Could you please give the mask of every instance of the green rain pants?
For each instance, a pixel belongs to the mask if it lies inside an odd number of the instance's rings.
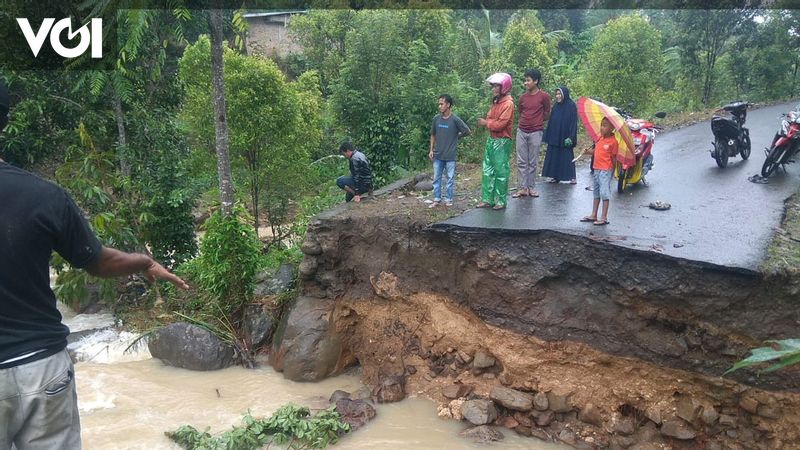
[[[482,201],[489,204],[506,206],[509,177],[510,172],[509,159],[512,147],[512,141],[508,138],[489,138],[486,143],[483,162],[482,185]]]

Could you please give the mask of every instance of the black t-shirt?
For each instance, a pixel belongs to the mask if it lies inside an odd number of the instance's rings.
[[[85,268],[96,260],[102,247],[78,208],[62,187],[0,161],[0,362],[35,351],[47,349],[43,354],[52,354],[66,347],[69,330],[61,321],[62,317],[56,306],[55,296],[50,287],[49,272],[49,261],[54,250],[75,267]]]

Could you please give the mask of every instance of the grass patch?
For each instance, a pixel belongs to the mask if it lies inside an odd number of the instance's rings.
[[[795,277],[800,275],[800,193],[796,193],[785,201],[785,211],[780,225],[776,230],[768,249],[768,255],[761,268],[761,272],[767,275],[782,275]]]

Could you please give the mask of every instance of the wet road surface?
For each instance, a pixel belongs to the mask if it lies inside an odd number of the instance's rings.
[[[788,173],[780,169],[770,177],[768,185],[749,182],[748,177],[759,173],[765,158],[764,148],[769,146],[779,125],[778,117],[793,108],[795,102],[749,111],[745,126],[750,129],[752,151],[749,159],[745,161],[739,156],[731,157],[726,168],[720,169],[708,151],[712,148],[713,135],[708,121],[657,135],[653,150],[655,165],[646,177],[647,185],[639,184],[627,187],[623,194],[616,193],[616,179],[612,180],[612,194],[608,225],[596,226],[579,220],[591,212],[592,192],[583,189],[591,184],[588,163],[578,167],[578,183],[574,185],[563,183],[555,184],[537,180],[538,198],[509,198],[506,211],[476,209],[432,226],[438,229],[551,230],[606,241],[612,244],[693,260],[748,270],[757,270],[767,253],[767,248],[775,228],[780,224],[785,200],[800,188],[800,162],[787,165]],[[670,203],[671,209],[664,211],[649,209],[649,203],[660,200]]]

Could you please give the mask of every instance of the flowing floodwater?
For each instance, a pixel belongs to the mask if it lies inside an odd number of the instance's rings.
[[[223,432],[240,423],[242,415],[249,410],[253,416],[268,416],[282,405],[290,402],[312,408],[325,408],[330,394],[337,389],[352,392],[362,387],[356,375],[345,375],[315,383],[300,383],[287,380],[267,366],[255,370],[233,367],[218,371],[200,372],[169,367],[150,357],[146,346],[138,346],[127,352],[123,351],[137,338],[133,334],[108,328],[87,335],[69,346],[77,358],[76,371],[84,448],[88,450],[101,449],[180,449],[163,434],[185,424],[201,430],[210,427],[212,433]],[[350,449],[454,449],[487,448],[459,437],[458,433],[466,427],[465,423],[437,418],[435,403],[421,399],[410,398],[396,404],[376,405],[377,415],[371,423],[350,436],[346,436],[333,448]],[[552,450],[564,447],[520,436],[503,429],[505,440],[489,445],[493,449],[519,449]],[[65,310],[65,322],[76,331],[90,329],[99,322],[103,326],[113,323],[113,318],[107,315],[74,315]]]

